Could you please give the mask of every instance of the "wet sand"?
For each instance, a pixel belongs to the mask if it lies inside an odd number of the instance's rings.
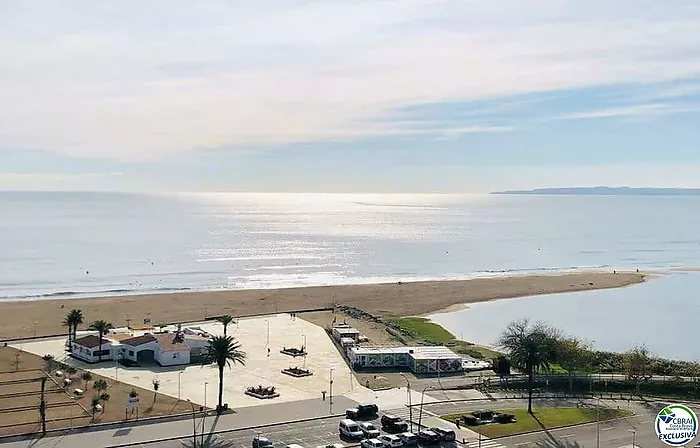
[[[60,324],[68,311],[73,308],[81,309],[85,318],[84,330],[91,321],[104,319],[117,326],[139,323],[149,317],[154,324],[195,321],[208,317],[225,314],[240,316],[347,305],[356,307],[372,314],[403,316],[431,313],[457,305],[515,297],[621,287],[643,282],[650,277],[641,273],[579,272],[554,275],[542,275],[484,278],[456,281],[438,281],[365,285],[348,285],[256,290],[217,291],[138,295],[79,299],[61,299],[34,301],[14,301],[0,302],[0,339],[19,338],[63,333],[68,330]]]

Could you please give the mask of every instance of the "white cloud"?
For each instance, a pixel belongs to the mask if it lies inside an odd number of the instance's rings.
[[[161,158],[182,150],[288,143],[397,133],[391,123],[376,124],[390,109],[425,102],[474,99],[614,83],[663,81],[700,76],[700,7],[693,1],[660,2],[620,0],[613,9],[607,0],[554,1],[492,0],[488,1],[364,0],[229,2],[211,0],[207,2],[165,1],[141,2],[36,2],[4,1],[0,7],[0,147],[51,149],[74,155],[97,155],[132,160]],[[466,129],[491,125],[465,123]]]
[[[566,114],[557,118],[564,119],[595,119],[625,117],[645,117],[693,112],[700,111],[700,105],[678,104],[669,104],[654,103],[650,104],[644,104],[621,107],[607,108],[589,111]]]

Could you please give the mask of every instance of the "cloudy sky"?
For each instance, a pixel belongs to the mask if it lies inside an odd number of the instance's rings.
[[[195,191],[334,191],[479,192],[500,189],[573,185],[700,186],[700,0],[305,0],[215,1],[40,1],[0,1],[0,189]]]

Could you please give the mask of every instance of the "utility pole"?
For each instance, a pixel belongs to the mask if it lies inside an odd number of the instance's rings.
[[[409,417],[410,431],[413,432],[412,408],[411,392],[410,383],[410,382],[408,378],[405,374],[401,373],[401,376],[406,380],[407,386],[408,401],[409,411]]]
[[[598,398],[597,403],[597,422],[596,441],[596,448],[600,448],[600,398]]]
[[[330,368],[329,392],[329,408],[330,414],[332,414],[333,396],[332,388],[333,384],[333,368]]]

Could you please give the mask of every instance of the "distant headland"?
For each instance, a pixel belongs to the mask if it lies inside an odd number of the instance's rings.
[[[543,188],[528,190],[499,191],[490,193],[496,195],[604,195],[609,196],[624,195],[628,196],[632,195],[647,196],[700,196],[700,188],[644,188],[622,187],[613,187],[599,186],[597,187],[575,187],[553,188]]]

